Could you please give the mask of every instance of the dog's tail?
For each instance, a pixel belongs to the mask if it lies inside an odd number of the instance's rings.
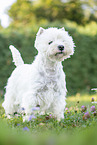
[[[24,64],[24,62],[19,51],[12,45],[10,45],[9,48],[11,50],[14,64],[16,65],[14,66],[18,66]]]

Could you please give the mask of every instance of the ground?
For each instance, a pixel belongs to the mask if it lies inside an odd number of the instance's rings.
[[[95,102],[97,101],[97,94],[95,93],[91,95],[87,94],[82,95],[79,93],[78,93],[74,96],[68,96],[66,102],[68,103],[67,104],[64,115],[65,117],[65,119],[60,122],[59,122],[51,115],[37,116],[37,118],[31,120],[31,121],[23,123],[22,120],[22,116],[20,115],[15,115],[15,117],[11,119],[10,120],[5,117],[4,112],[4,111],[1,105],[0,106],[0,141],[2,144],[0,145],[9,145],[13,144],[13,143],[17,145],[17,142],[21,144],[21,141],[23,144],[27,144],[29,140],[29,144],[31,143],[32,145],[32,139],[34,144],[35,145],[34,140],[36,143],[36,140],[37,140],[39,144],[41,141],[41,145],[43,143],[41,139],[44,138],[44,143],[49,135],[49,137],[50,137],[48,145],[52,145],[54,141],[55,141],[56,141],[58,144],[57,139],[58,139],[61,141],[60,145],[65,143],[68,142],[68,145],[72,143],[71,142],[75,144],[75,145],[79,143],[79,145],[82,143],[83,145],[89,142],[90,144],[90,138],[92,141],[93,145],[95,145],[96,139],[97,141],[96,137],[95,130],[97,130],[97,126],[96,128],[97,122],[97,115],[96,111],[97,105]],[[60,140],[59,138],[54,139],[54,136],[60,136]],[[1,99],[1,103],[0,104],[2,104],[3,99]],[[38,140],[36,138],[37,135],[39,138]],[[84,144],[82,141],[82,136],[83,138]],[[6,135],[6,140],[4,139],[5,137]],[[94,103],[92,102],[93,100],[94,102]],[[9,136],[10,133],[10,138]],[[53,136],[53,141],[52,139]],[[19,139],[14,139],[17,138]]]

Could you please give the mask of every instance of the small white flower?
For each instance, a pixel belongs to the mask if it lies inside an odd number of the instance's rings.
[[[93,88],[90,90],[96,90],[97,92],[97,88]]]

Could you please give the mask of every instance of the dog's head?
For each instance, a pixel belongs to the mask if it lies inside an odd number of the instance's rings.
[[[38,52],[45,53],[45,54],[50,60],[55,61],[63,61],[65,59],[70,57],[70,55],[73,55],[74,51],[74,49],[75,45],[74,45],[72,37],[68,35],[68,31],[67,33],[64,28],[59,29],[55,28],[53,28],[43,29],[41,26],[38,32],[36,37],[35,46],[38,51]]]

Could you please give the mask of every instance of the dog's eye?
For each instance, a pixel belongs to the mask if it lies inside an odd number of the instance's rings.
[[[52,41],[51,40],[48,44],[50,45],[50,44],[54,42]]]

